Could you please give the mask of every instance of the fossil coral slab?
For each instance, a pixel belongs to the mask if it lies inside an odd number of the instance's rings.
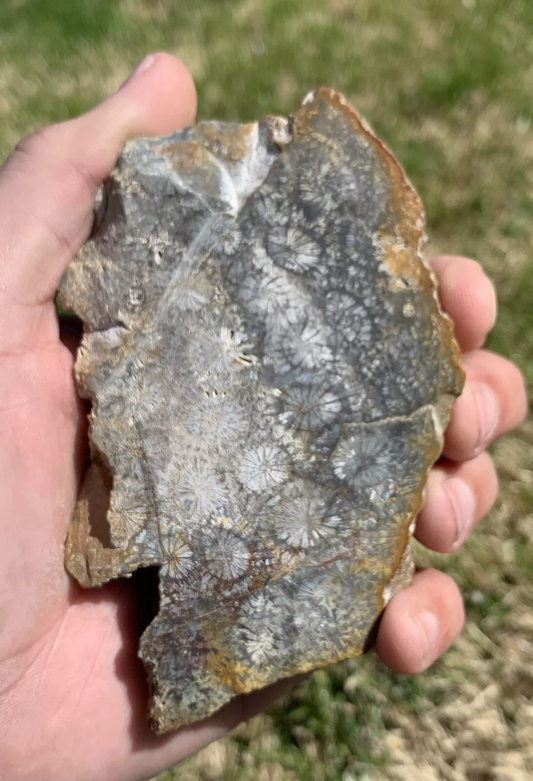
[[[60,291],[62,302],[81,316],[86,327],[76,366],[80,392],[93,400],[90,435],[92,459],[69,530],[66,548],[66,567],[84,587],[96,586],[150,564],[160,568],[160,611],[142,637],[140,651],[152,686],[148,720],[158,733],[209,715],[237,694],[257,689],[278,679],[357,655],[367,647],[384,604],[411,576],[408,536],[420,504],[427,470],[439,455],[449,410],[463,382],[451,322],[440,311],[433,280],[421,257],[424,219],[420,201],[396,160],[337,92],[323,88],[309,97],[290,120],[272,117],[250,124],[204,122],[169,137],[129,142],[107,186],[94,235],[65,274]]]

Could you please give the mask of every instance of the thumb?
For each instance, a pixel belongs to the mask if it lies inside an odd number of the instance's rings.
[[[4,303],[24,306],[42,304],[52,299],[63,271],[89,235],[92,223],[92,208],[97,188],[110,175],[125,142],[132,137],[168,134],[193,122],[196,108],[196,95],[191,76],[183,64],[170,55],[159,53],[148,56],[117,93],[81,117],[46,128],[26,138],[17,146],[0,171],[0,313]],[[0,333],[4,330],[0,314]]]

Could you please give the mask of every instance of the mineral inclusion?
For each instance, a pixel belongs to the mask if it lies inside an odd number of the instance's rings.
[[[92,457],[69,530],[65,553],[68,570],[84,587],[97,586],[146,566],[159,567],[159,612],[141,638],[140,651],[150,682],[149,724],[159,733],[208,716],[234,697],[285,677],[358,655],[367,647],[384,604],[411,579],[410,532],[420,506],[427,471],[440,453],[451,406],[464,381],[450,321],[440,310],[433,279],[422,259],[424,220],[421,203],[399,164],[340,94],[324,88],[309,96],[292,118],[269,117],[248,125],[206,121],[168,137],[130,141],[107,185],[94,234],[63,277],[60,298],[84,320],[85,333],[76,364],[80,393],[93,401],[90,436]]]

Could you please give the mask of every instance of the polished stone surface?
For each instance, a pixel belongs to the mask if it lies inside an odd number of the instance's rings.
[[[160,612],[142,636],[140,651],[151,684],[150,723],[158,733],[207,716],[235,696],[286,677],[362,653],[385,603],[411,577],[410,528],[420,507],[427,470],[440,453],[449,410],[464,381],[450,321],[440,311],[433,279],[422,259],[424,221],[421,203],[396,160],[337,92],[322,88],[289,120],[271,117],[247,126],[207,121],[170,137],[129,142],[106,188],[95,233],[66,273],[60,291],[62,302],[81,316],[86,328],[76,367],[80,392],[93,400],[90,435],[92,458],[71,525],[66,547],[66,566],[84,587],[95,586],[150,564],[160,567]]]

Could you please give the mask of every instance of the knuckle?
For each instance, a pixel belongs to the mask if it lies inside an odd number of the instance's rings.
[[[91,191],[101,183],[95,177],[79,155],[72,154],[69,143],[71,122],[64,122],[50,125],[42,128],[28,135],[18,142],[11,157],[10,166],[26,172],[29,165],[33,174],[37,162],[40,168],[50,174],[52,167],[55,176],[60,177],[65,190],[71,191],[74,198],[81,192]]]
[[[15,148],[15,154],[18,153],[31,157],[38,156],[48,152],[57,146],[61,133],[59,124],[54,124],[39,129],[26,136],[18,142]]]

